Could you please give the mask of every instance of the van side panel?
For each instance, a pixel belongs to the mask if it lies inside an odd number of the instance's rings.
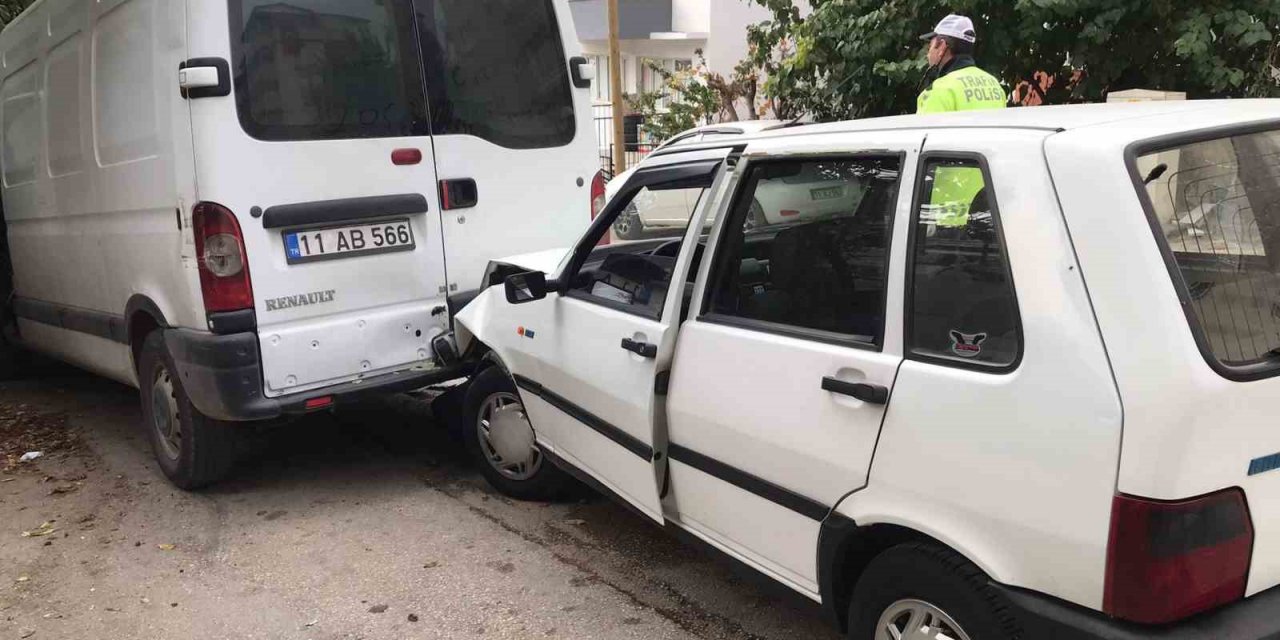
[[[999,582],[1044,593],[1095,609],[1102,608],[1110,513],[1120,451],[1122,408],[1087,293],[1043,160],[1041,133],[1002,130],[930,131],[925,152],[964,151],[982,153],[988,163],[1016,291],[1024,345],[1021,363],[1011,373],[987,373],[907,358],[899,372],[872,465],[867,488],[844,501],[837,510],[862,526],[880,523],[900,525],[926,533],[957,550]]]
[[[0,36],[0,49],[4,50],[3,89],[5,211],[12,248],[16,296],[76,317],[88,317],[113,327],[113,336],[63,328],[74,322],[51,323],[49,316],[20,318],[19,330],[29,345],[121,381],[134,382],[132,359],[125,338],[115,327],[128,326],[124,315],[129,298],[141,293],[154,301],[171,324],[191,324],[199,318],[191,296],[191,281],[182,270],[183,236],[179,212],[192,191],[189,127],[186,106],[176,90],[176,67],[185,56],[185,4],[160,0],[45,0]]]

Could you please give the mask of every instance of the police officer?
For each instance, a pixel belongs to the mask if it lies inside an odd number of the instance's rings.
[[[996,78],[977,67],[973,57],[977,37],[972,20],[967,17],[951,14],[938,23],[932,32],[921,37],[930,43],[927,54],[930,67],[925,79],[927,85],[917,99],[917,113],[928,113],[1005,108],[1007,101],[1006,93]]]

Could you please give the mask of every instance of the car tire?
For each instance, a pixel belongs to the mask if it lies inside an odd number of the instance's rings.
[[[768,225],[768,221],[765,215],[763,208],[758,199],[753,199],[747,218],[744,224],[744,231],[751,231]]]
[[[1021,635],[1008,603],[991,585],[990,580],[981,570],[954,552],[933,543],[909,543],[890,548],[872,560],[855,586],[849,613],[849,640],[878,640],[895,637],[887,628],[891,624],[905,636],[906,621],[915,613],[925,614],[925,624],[935,625],[932,631],[945,630],[945,636],[957,640],[1013,640]]]
[[[139,383],[144,421],[156,460],[165,476],[177,487],[190,491],[204,488],[225,478],[235,463],[237,448],[237,425],[203,416],[191,403],[160,331],[154,331],[145,338],[139,363]]]
[[[488,482],[500,492],[510,497],[522,500],[553,501],[569,496],[576,481],[544,456],[533,440],[533,429],[524,413],[523,402],[510,376],[500,366],[490,366],[474,377],[469,386],[464,402],[462,433],[465,445]],[[521,459],[526,447],[530,447],[528,459]],[[518,461],[526,462],[522,467]]]
[[[638,213],[632,204],[626,209],[612,225],[612,230],[615,237],[620,240],[633,240],[641,238],[644,233],[644,225]]]

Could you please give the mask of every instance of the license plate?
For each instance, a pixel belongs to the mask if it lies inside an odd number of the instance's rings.
[[[284,231],[283,236],[288,264],[293,264],[382,253],[413,250],[416,246],[411,226],[408,220],[393,220],[374,223],[327,228]]]
[[[811,197],[813,201],[827,200],[839,198],[844,195],[844,191],[843,187],[831,187],[811,190]]]

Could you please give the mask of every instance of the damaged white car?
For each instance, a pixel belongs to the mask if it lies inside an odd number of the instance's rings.
[[[503,493],[526,498],[553,498],[576,476],[656,522],[682,530],[820,604],[851,639],[1176,638],[1262,638],[1280,635],[1280,428],[1280,103],[1274,100],[1054,107],[870,120],[761,133],[663,150],[641,164],[574,249],[510,259],[491,265],[484,292],[457,316],[460,345],[480,369],[466,393],[463,431],[485,474]],[[681,195],[683,221],[641,241],[601,244],[634,199],[653,193]],[[808,214],[751,219],[761,193],[777,209]]]

